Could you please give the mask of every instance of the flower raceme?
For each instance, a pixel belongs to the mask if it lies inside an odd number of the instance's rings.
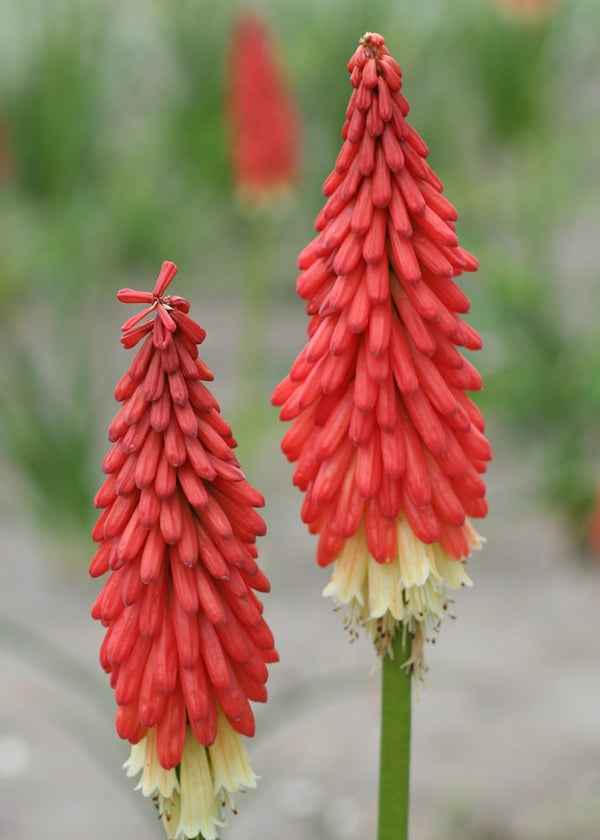
[[[256,592],[267,592],[270,584],[257,565],[256,537],[266,530],[255,508],[264,504],[263,496],[248,484],[232,451],[236,442],[205,382],[213,378],[208,366],[199,358],[197,344],[203,341],[206,332],[188,316],[189,305],[185,298],[164,294],[178,268],[165,261],[152,293],[123,289],[117,295],[122,302],[145,304],[145,309],[124,323],[121,341],[125,348],[142,345],[115,390],[115,399],[123,404],[109,427],[110,448],[102,464],[106,479],[95,497],[95,507],[104,509],[92,532],[99,547],[89,569],[92,577],[110,573],[91,612],[107,629],[100,653],[101,665],[110,676],[117,704],[116,727],[119,735],[134,745],[127,766],[128,776],[142,771],[139,787],[154,798],[170,838],[214,838],[223,820],[223,807],[235,790],[256,785],[241,736],[254,734],[254,718],[248,701],[266,701],[267,664],[278,659]]]
[[[298,116],[292,93],[277,61],[272,38],[264,22],[256,14],[245,13],[237,19],[233,34],[228,71],[228,90],[227,97],[232,164],[234,180],[240,199],[249,206],[260,205],[289,190],[297,175],[299,147],[298,140]]]
[[[485,486],[480,476],[491,456],[481,414],[464,391],[480,389],[482,379],[456,346],[476,350],[482,345],[478,334],[456,314],[469,311],[469,301],[452,278],[477,268],[477,259],[459,246],[455,230],[456,210],[442,194],[442,184],[425,161],[428,148],[406,118],[410,107],[401,91],[401,70],[387,50],[383,36],[367,32],[347,66],[353,88],[342,133],[344,144],[322,190],[328,200],[314,223],[319,235],[300,254],[297,293],[307,301],[308,343],[272,396],[283,421],[294,421],[281,442],[288,460],[298,462],[293,481],[305,494],[301,515],[311,532],[319,535],[317,558],[321,566],[334,565],[325,594],[350,607],[349,623],[364,623],[380,654],[386,653],[400,625],[417,638],[410,664],[422,668],[421,642],[438,625],[449,600],[448,590],[470,583],[463,561],[481,541],[466,517],[486,515]]]

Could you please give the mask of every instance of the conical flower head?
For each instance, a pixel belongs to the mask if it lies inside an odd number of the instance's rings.
[[[123,289],[117,295],[122,302],[145,304],[144,310],[124,323],[121,341],[126,349],[143,343],[115,390],[115,399],[123,404],[108,429],[112,446],[102,464],[107,478],[95,497],[95,506],[104,509],[92,532],[99,547],[89,569],[93,577],[109,573],[91,613],[108,629],[100,652],[101,665],[110,676],[117,704],[116,727],[120,736],[135,745],[127,765],[130,776],[142,770],[140,785],[145,795],[154,795],[169,837],[214,837],[223,817],[222,805],[236,789],[255,785],[241,735],[254,735],[254,717],[248,701],[266,701],[267,663],[277,661],[272,635],[262,616],[262,605],[254,591],[267,592],[270,584],[257,565],[256,537],[265,533],[265,524],[254,508],[264,505],[263,497],[248,484],[233,453],[234,438],[205,382],[213,378],[208,366],[199,358],[197,344],[203,341],[206,332],[188,316],[189,304],[183,297],[164,294],[177,270],[175,264],[165,261],[152,293]]]
[[[251,205],[262,204],[289,190],[297,176],[299,148],[298,132],[299,122],[295,101],[277,57],[272,36],[265,22],[255,14],[245,13],[236,20],[233,33],[228,70],[228,111],[232,165],[234,181],[241,200]]]
[[[350,607],[351,618],[365,624],[383,654],[401,624],[421,640],[436,626],[448,603],[448,590],[470,582],[462,562],[480,542],[466,517],[486,515],[485,486],[480,476],[491,456],[480,412],[464,392],[481,388],[481,377],[456,346],[476,350],[482,345],[478,334],[458,316],[469,310],[469,301],[452,278],[477,268],[477,260],[459,246],[455,230],[456,210],[442,194],[442,184],[426,162],[427,146],[406,119],[409,107],[401,91],[401,72],[380,35],[367,32],[348,65],[353,88],[342,133],[344,144],[323,189],[328,200],[316,221],[317,236],[300,255],[297,292],[307,303],[309,341],[272,397],[283,421],[294,421],[281,443],[288,460],[298,462],[293,481],[305,494],[301,517],[318,537],[318,563],[335,566],[326,593]]]

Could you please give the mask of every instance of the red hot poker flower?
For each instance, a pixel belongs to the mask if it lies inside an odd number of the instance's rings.
[[[265,504],[262,496],[248,484],[231,449],[237,445],[216,401],[204,383],[214,377],[198,355],[197,344],[203,341],[206,332],[188,316],[189,303],[179,295],[164,295],[178,268],[165,261],[152,293],[123,289],[117,295],[122,302],[145,304],[145,309],[125,322],[121,342],[126,349],[143,342],[127,372],[115,388],[115,399],[123,404],[108,429],[112,446],[102,464],[107,478],[95,497],[95,506],[104,509],[92,532],[99,547],[89,569],[93,577],[110,572],[91,612],[108,629],[100,652],[101,665],[109,673],[117,704],[116,728],[120,736],[134,744],[127,766],[129,776],[143,770],[140,785],[145,795],[154,795],[169,837],[216,837],[216,827],[223,824],[222,806],[235,790],[256,784],[241,737],[254,735],[254,718],[248,701],[266,701],[267,663],[277,661],[272,635],[262,616],[262,605],[253,591],[268,592],[270,584],[257,565],[256,536],[264,534],[265,524],[254,508]]]
[[[256,16],[244,13],[237,21],[233,34],[228,71],[228,113],[230,126],[232,163],[234,179],[240,198],[249,204],[260,204],[289,189],[297,176],[299,147],[298,138],[298,116],[293,96],[277,60],[272,38],[264,22]]]
[[[413,664],[421,667],[421,642],[438,623],[448,602],[448,589],[470,583],[462,562],[480,542],[465,516],[483,517],[487,511],[482,474],[491,455],[480,413],[464,391],[481,388],[481,377],[455,347],[477,350],[481,345],[479,335],[456,314],[469,311],[469,301],[452,278],[477,268],[477,260],[459,246],[455,230],[456,210],[442,194],[442,184],[426,162],[427,146],[406,119],[409,107],[401,91],[401,70],[387,50],[383,36],[367,32],[348,65],[352,91],[342,133],[344,143],[323,190],[328,199],[315,224],[318,235],[299,256],[298,294],[307,301],[309,341],[272,397],[283,421],[294,421],[281,443],[288,460],[298,462],[293,481],[306,494],[301,513],[311,532],[319,535],[317,559],[323,567],[333,563],[333,574],[325,593],[350,606],[350,621],[364,623],[381,654],[386,653],[399,626],[404,625],[415,637]]]

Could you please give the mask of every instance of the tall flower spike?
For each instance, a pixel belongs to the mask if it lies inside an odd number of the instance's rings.
[[[319,535],[317,559],[322,566],[334,565],[324,594],[349,607],[347,620],[353,633],[362,623],[382,656],[401,627],[414,637],[410,667],[423,670],[422,643],[437,626],[449,602],[449,590],[470,584],[464,561],[481,540],[465,517],[486,515],[485,487],[480,476],[492,456],[480,412],[464,392],[481,388],[481,378],[455,346],[476,350],[482,345],[478,334],[456,314],[469,311],[469,301],[452,278],[477,268],[477,260],[459,246],[455,231],[456,210],[442,194],[442,184],[425,161],[429,149],[406,119],[409,107],[401,91],[401,70],[387,50],[383,36],[367,32],[348,65],[352,90],[342,134],[344,143],[323,190],[328,199],[315,224],[318,235],[299,256],[298,294],[307,301],[309,341],[273,395],[273,404],[281,407],[281,420],[294,421],[281,443],[288,460],[298,462],[293,481],[305,494],[301,516],[311,532]]]
[[[272,37],[263,21],[257,15],[246,13],[238,18],[233,33],[228,70],[228,86],[227,97],[233,177],[239,197],[244,204],[254,206],[268,203],[274,198],[287,192],[297,177],[299,148],[298,135],[298,114],[292,93],[276,56]]]
[[[257,565],[256,537],[265,533],[265,524],[254,508],[264,505],[263,496],[248,484],[232,451],[236,443],[216,401],[204,383],[214,377],[198,355],[198,346],[206,332],[188,316],[189,305],[185,298],[164,294],[178,268],[171,262],[164,262],[153,293],[122,289],[117,296],[122,302],[143,304],[145,308],[125,322],[121,342],[126,349],[144,341],[115,390],[115,399],[122,404],[108,430],[112,446],[102,463],[106,479],[95,497],[95,507],[104,509],[92,532],[99,547],[89,569],[92,577],[110,573],[91,612],[108,629],[100,651],[101,665],[110,676],[117,704],[116,726],[118,734],[133,745],[126,767],[129,776],[142,772],[138,787],[155,801],[169,838],[215,838],[217,828],[224,824],[224,806],[235,791],[256,785],[241,736],[254,734],[254,718],[248,701],[266,701],[267,664],[278,659],[256,592],[267,592],[270,584]]]

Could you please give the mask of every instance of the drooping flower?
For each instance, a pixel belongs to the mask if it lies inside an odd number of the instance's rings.
[[[228,67],[227,100],[233,178],[239,197],[245,204],[253,206],[265,204],[288,191],[297,177],[299,149],[299,121],[294,98],[276,54],[273,38],[265,22],[255,14],[244,13],[237,19],[233,33]]]
[[[267,663],[277,661],[272,635],[262,616],[262,605],[254,592],[268,592],[269,582],[257,565],[256,536],[264,534],[265,524],[254,508],[265,504],[262,495],[248,484],[232,451],[236,443],[216,401],[204,383],[214,377],[197,353],[206,332],[188,316],[189,304],[182,296],[164,295],[178,268],[171,262],[164,262],[152,293],[122,288],[117,295],[122,302],[145,304],[145,309],[124,323],[121,341],[125,349],[143,343],[115,390],[115,397],[122,405],[109,427],[110,448],[102,464],[106,479],[95,497],[96,508],[104,508],[92,532],[99,547],[89,569],[94,577],[110,572],[91,613],[108,628],[100,652],[101,665],[110,676],[117,704],[116,726],[118,734],[133,745],[126,767],[129,776],[143,771],[138,787],[154,798],[169,838],[213,838],[224,819],[224,806],[235,791],[256,785],[242,737],[254,734],[254,717],[248,701],[266,701]]]
[[[323,566],[334,565],[324,594],[349,607],[348,623],[364,625],[382,656],[401,627],[414,637],[410,666],[422,670],[422,643],[437,626],[449,603],[449,591],[470,583],[464,561],[481,541],[466,517],[486,515],[485,486],[480,476],[491,456],[481,414],[464,391],[480,389],[482,379],[456,346],[476,350],[482,345],[478,334],[456,314],[469,311],[469,301],[452,278],[477,268],[477,259],[459,246],[455,231],[456,210],[442,194],[442,183],[426,163],[428,148],[406,118],[409,106],[401,90],[401,72],[380,34],[366,33],[348,65],[352,90],[342,134],[344,143],[323,190],[328,199],[315,224],[318,235],[299,256],[298,295],[307,300],[308,342],[272,396],[283,421],[294,421],[281,443],[288,460],[298,462],[293,481],[305,494],[301,518],[318,537],[317,560]]]

